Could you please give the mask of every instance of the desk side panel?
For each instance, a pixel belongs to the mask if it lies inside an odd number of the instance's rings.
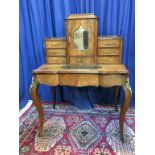
[[[118,86],[123,86],[124,85],[127,78],[127,74],[113,74],[109,75],[99,75],[99,85],[103,87],[107,87]]]
[[[55,86],[59,85],[59,78],[58,74],[36,74],[35,77],[36,79],[39,83],[51,86]]]

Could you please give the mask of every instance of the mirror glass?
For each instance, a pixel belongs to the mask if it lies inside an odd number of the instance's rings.
[[[77,50],[83,50],[88,49],[88,31],[81,26],[80,25],[79,29],[75,30],[74,33],[74,48]]]

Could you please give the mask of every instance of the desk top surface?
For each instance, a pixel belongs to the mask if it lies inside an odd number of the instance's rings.
[[[33,69],[33,74],[46,74],[63,73],[70,73],[93,74],[128,74],[128,70],[126,68],[123,64],[117,64],[113,65],[115,64],[109,65],[79,65],[81,66],[73,65],[55,65],[45,64],[43,65],[38,68],[34,70]]]

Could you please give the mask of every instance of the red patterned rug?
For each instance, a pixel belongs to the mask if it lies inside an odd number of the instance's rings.
[[[55,111],[52,107],[52,104],[43,103],[45,117],[45,121],[43,133],[43,138],[38,137],[38,114],[35,107],[32,105],[20,118],[20,131],[19,135],[20,155],[135,155],[135,128],[134,113],[134,109],[130,108],[127,113],[125,121],[125,143],[122,143],[119,138],[118,125],[119,112],[116,112],[113,107],[109,107],[97,106],[93,109],[89,110],[81,110],[72,105],[62,104],[57,104]]]

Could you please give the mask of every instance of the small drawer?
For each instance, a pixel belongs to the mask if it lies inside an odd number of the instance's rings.
[[[66,57],[47,57],[47,63],[50,64],[66,64]]]
[[[66,56],[66,49],[46,49],[47,56]]]
[[[118,39],[101,39],[103,40],[98,40],[98,47],[101,47],[99,48],[104,47],[119,47],[120,45],[120,40]]]
[[[119,55],[120,53],[120,49],[118,48],[98,48],[98,55],[102,55],[100,56],[105,55]]]
[[[45,40],[45,47],[48,48],[66,48],[66,41],[64,40]]]
[[[100,64],[116,64],[120,63],[120,57],[118,56],[106,56],[108,57],[105,56],[103,57],[97,57],[97,63]]]
[[[86,64],[84,65],[89,64],[94,64],[94,57],[70,57],[69,59],[69,63],[72,64],[78,64],[76,65],[80,64],[78,65],[82,64]]]

